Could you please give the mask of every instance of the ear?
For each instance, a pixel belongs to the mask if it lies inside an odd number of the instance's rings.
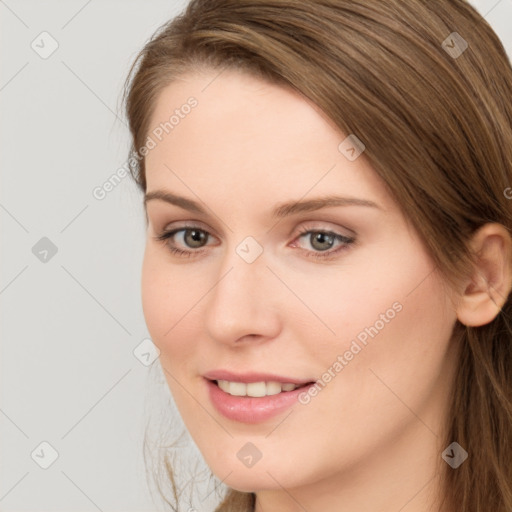
[[[470,241],[470,247],[475,256],[475,261],[472,274],[467,282],[463,284],[464,292],[457,307],[457,318],[463,325],[476,327],[490,323],[498,314],[505,303],[512,286],[512,241],[509,232],[503,225],[496,223],[488,223],[477,230]]]

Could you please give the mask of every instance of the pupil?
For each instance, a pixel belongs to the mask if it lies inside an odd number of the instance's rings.
[[[196,247],[201,245],[205,238],[205,233],[201,231],[195,230],[189,230],[188,232],[189,236],[186,237],[187,244],[191,246]]]
[[[333,236],[328,234],[322,233],[317,233],[314,237],[313,239],[312,246],[319,250],[325,250],[329,249],[332,245],[333,240]],[[323,245],[326,241],[328,242],[327,246]],[[320,246],[316,246],[316,242],[319,242]]]

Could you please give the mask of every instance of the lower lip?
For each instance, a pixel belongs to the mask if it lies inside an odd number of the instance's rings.
[[[215,382],[206,379],[210,398],[217,411],[228,419],[240,422],[253,424],[262,422],[278,415],[296,403],[300,394],[307,391],[314,383],[296,389],[292,391],[284,392],[274,395],[261,397],[235,396],[229,394],[220,389]]]

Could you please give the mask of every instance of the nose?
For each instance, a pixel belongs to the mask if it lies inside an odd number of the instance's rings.
[[[276,292],[276,280],[267,267],[264,251],[253,263],[248,263],[237,254],[235,249],[226,254],[217,274],[212,290],[208,295],[206,318],[206,328],[211,339],[227,345],[238,346],[251,339],[253,343],[275,338],[279,334],[280,326],[278,300]]]

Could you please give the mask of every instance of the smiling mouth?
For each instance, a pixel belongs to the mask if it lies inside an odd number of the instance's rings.
[[[299,388],[306,387],[314,382],[311,382],[303,384],[283,383],[272,381],[264,381],[248,383],[227,381],[228,380],[212,380],[221,390],[230,395],[241,397],[261,397],[270,396],[293,391]]]

